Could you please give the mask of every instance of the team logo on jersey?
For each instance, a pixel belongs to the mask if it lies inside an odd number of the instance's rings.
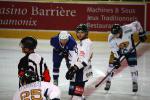
[[[129,45],[129,41],[125,41],[127,42],[123,42],[119,44],[119,48],[122,49],[127,48]]]

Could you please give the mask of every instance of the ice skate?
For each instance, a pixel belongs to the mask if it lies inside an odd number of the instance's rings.
[[[106,83],[106,87],[104,89],[107,91],[110,89],[111,83],[112,82],[108,81]]]
[[[138,83],[137,82],[133,82],[133,88],[132,92],[137,92],[138,90]]]
[[[58,86],[58,80],[54,80],[53,84],[54,82],[54,85]]]

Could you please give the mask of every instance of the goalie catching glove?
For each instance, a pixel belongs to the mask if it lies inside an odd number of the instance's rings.
[[[78,66],[74,65],[73,67],[72,65],[66,74],[66,79],[68,80],[72,80],[75,74],[79,69]]]

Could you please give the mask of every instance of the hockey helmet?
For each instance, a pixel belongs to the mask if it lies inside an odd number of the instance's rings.
[[[27,84],[37,81],[36,74],[34,71],[26,70],[23,77],[24,82]]]
[[[37,45],[37,40],[34,38],[30,36],[26,36],[28,37],[24,37],[20,42],[20,46],[24,48],[35,49]]]
[[[76,28],[76,32],[79,33],[77,32],[82,32],[88,34],[88,28],[86,24],[79,24]]]
[[[69,39],[69,35],[68,31],[61,31],[59,34],[59,40],[68,40]]]
[[[111,29],[111,33],[114,35],[120,33],[118,32],[122,32],[122,29],[120,25],[118,24],[114,24]]]

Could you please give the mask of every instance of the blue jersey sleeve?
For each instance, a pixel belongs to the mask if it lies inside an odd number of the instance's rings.
[[[74,48],[77,44],[74,38],[70,36],[69,39],[67,46],[68,49],[70,50],[74,50]]]
[[[58,35],[56,36],[51,38],[50,43],[50,45],[57,49],[60,47],[59,44],[59,39]]]

